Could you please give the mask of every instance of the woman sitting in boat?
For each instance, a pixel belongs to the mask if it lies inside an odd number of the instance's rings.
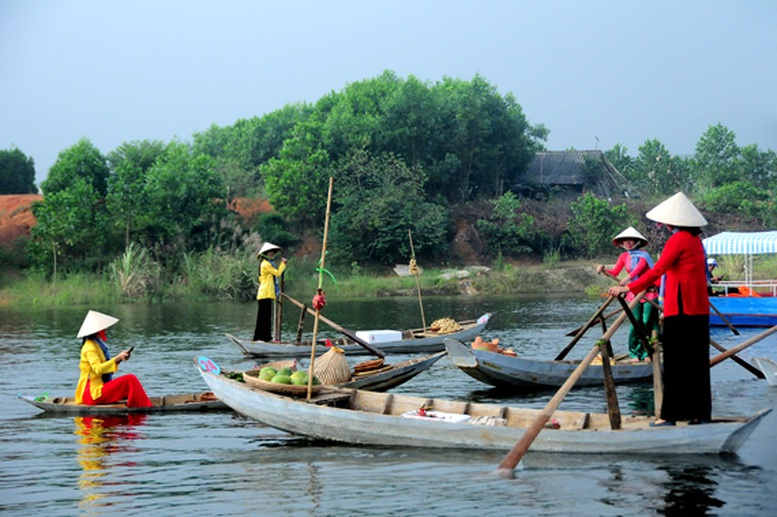
[[[608,271],[603,264],[597,265],[597,273],[607,272],[610,276],[615,277],[625,268],[627,275],[618,283],[623,287],[636,280],[653,266],[653,261],[649,253],[641,249],[649,244],[648,240],[638,231],[634,227],[629,227],[613,238],[612,243],[616,246],[624,249],[613,268]],[[658,298],[657,289],[654,285],[642,299],[640,304],[632,310],[636,320],[642,322],[645,331],[649,337],[652,330],[657,330],[658,312],[649,301]],[[631,358],[636,361],[646,361],[649,357],[649,353],[641,341],[638,330],[632,326],[628,340],[628,347]],[[629,292],[626,297],[626,301],[631,302],[635,295]]]
[[[119,319],[91,310],[86,316],[76,337],[83,338],[79,362],[80,375],[75,395],[76,403],[89,405],[110,404],[126,399],[127,407],[150,407],[152,404],[140,382],[134,374],[127,374],[113,379],[113,373],[117,371],[120,363],[130,358],[131,349],[124,350],[112,358],[106,346],[107,337],[106,329],[117,323]]]

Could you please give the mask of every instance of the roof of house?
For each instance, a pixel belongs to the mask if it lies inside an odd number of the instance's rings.
[[[598,195],[608,197],[631,197],[628,191],[633,190],[628,181],[607,159],[603,152],[599,150],[571,150],[569,151],[545,151],[536,153],[523,178],[526,181],[549,186],[560,186],[588,188]],[[586,161],[592,161],[601,162],[603,173],[596,185],[586,185],[585,167]]]

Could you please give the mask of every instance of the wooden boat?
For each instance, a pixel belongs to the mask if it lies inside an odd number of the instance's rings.
[[[527,391],[560,388],[581,362],[569,360],[556,361],[510,356],[484,350],[473,349],[458,340],[448,338],[443,342],[454,364],[465,373],[477,380],[489,385]],[[652,381],[653,363],[635,363],[617,362],[611,365],[614,381],[620,384]],[[591,364],[574,386],[603,386],[602,365]]]
[[[386,391],[405,383],[429,368],[445,355],[446,350],[432,355],[412,359],[391,365],[387,364],[376,369],[367,371],[357,374],[353,374],[350,380],[337,387],[354,388],[373,391]],[[286,366],[296,369],[304,369],[294,360],[276,361],[261,366],[272,366],[278,368]]]
[[[194,411],[226,410],[230,409],[211,392],[200,392],[202,393],[181,394],[149,397],[153,405],[145,408],[134,407],[129,408],[123,403],[99,405],[76,404],[74,397],[34,397],[22,395],[17,395],[20,399],[48,413],[66,415],[119,415],[135,413],[152,413]]]
[[[490,318],[491,314],[485,314],[476,320],[472,320],[457,322],[462,328],[458,331],[447,333],[437,332],[427,329],[408,330],[394,333],[401,337],[394,340],[368,343],[386,354],[409,354],[420,353],[429,354],[439,352],[444,350],[443,340],[448,337],[463,340],[472,339],[483,331]],[[246,356],[267,358],[278,357],[286,358],[293,357],[309,357],[311,352],[311,345],[308,341],[296,346],[293,342],[270,343],[262,341],[254,341],[242,340],[230,334],[225,334]],[[332,344],[343,349],[346,355],[364,355],[369,353],[366,349],[347,337],[343,337]],[[325,353],[328,349],[324,343],[317,343],[316,350],[317,355]],[[357,337],[362,333],[356,332]]]
[[[238,382],[200,367],[201,376],[217,396],[237,412],[271,427],[309,438],[364,445],[509,451],[542,411],[538,409],[373,392],[353,389],[324,387],[309,401],[304,397],[295,397],[273,393]],[[554,428],[543,429],[533,442],[531,451],[569,453],[658,454],[708,454],[736,452],[771,409],[764,409],[749,417],[715,417],[710,424],[692,426],[681,423],[672,427],[649,427],[652,418],[644,416],[629,416],[622,419],[622,430],[610,430],[608,414],[561,411],[553,412]]]

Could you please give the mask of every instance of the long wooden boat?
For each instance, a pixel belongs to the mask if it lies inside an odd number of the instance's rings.
[[[554,361],[510,356],[484,350],[473,349],[458,340],[449,338],[444,341],[447,350],[454,364],[466,374],[479,381],[493,386],[528,391],[547,389],[556,389],[562,386],[581,361],[570,360]],[[614,381],[619,384],[643,382],[652,381],[653,369],[652,363],[635,363],[617,362],[611,365]],[[591,364],[584,372],[574,386],[601,386],[603,382],[602,365]]]
[[[472,339],[483,331],[491,316],[488,312],[476,320],[470,320],[457,322],[462,330],[448,333],[436,332],[429,329],[419,329],[396,332],[401,338],[395,340],[369,343],[386,354],[413,354],[417,353],[430,354],[445,350],[443,340],[448,337],[463,340]],[[309,357],[311,352],[311,345],[309,341],[296,345],[292,342],[269,343],[262,341],[242,340],[230,334],[225,334],[240,350],[245,356],[270,358]],[[346,355],[364,355],[369,353],[365,348],[344,336],[333,344],[343,349]],[[324,353],[329,349],[322,343],[317,343],[316,350],[317,356]]]
[[[324,387],[310,400],[269,392],[200,368],[201,376],[217,396],[237,412],[271,427],[308,438],[364,445],[509,451],[543,410],[502,405],[438,399],[351,389]],[[670,427],[649,427],[652,418],[644,416],[627,416],[622,419],[622,430],[610,430],[608,414],[558,411],[553,414],[554,426],[539,433],[532,445],[532,451],[571,453],[660,454],[711,454],[736,452],[771,409],[764,409],[748,417],[715,417],[710,424],[690,426],[683,423]]]
[[[181,394],[149,397],[153,405],[145,408],[133,407],[128,407],[123,403],[99,405],[88,405],[76,403],[74,397],[37,397],[18,395],[18,398],[48,413],[66,415],[119,415],[137,413],[152,413],[194,411],[229,410],[229,407],[220,400],[211,392]]]

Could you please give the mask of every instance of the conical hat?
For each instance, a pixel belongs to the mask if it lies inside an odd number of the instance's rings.
[[[77,335],[77,338],[80,338],[92,335],[113,325],[119,321],[118,319],[113,317],[93,310],[89,310],[85,318]]]
[[[632,239],[638,241],[635,249],[643,247],[648,245],[649,241],[638,231],[634,227],[629,227],[613,238],[612,243],[616,246],[620,246],[619,241],[623,239]]]
[[[647,213],[646,217],[652,220],[662,223],[674,226],[689,227],[700,227],[708,224],[705,218],[690,200],[686,196],[683,192],[678,192],[673,196],[664,201]]]
[[[257,258],[258,258],[268,252],[271,251],[277,250],[278,251],[282,250],[282,248],[269,242],[265,242],[257,254]]]

